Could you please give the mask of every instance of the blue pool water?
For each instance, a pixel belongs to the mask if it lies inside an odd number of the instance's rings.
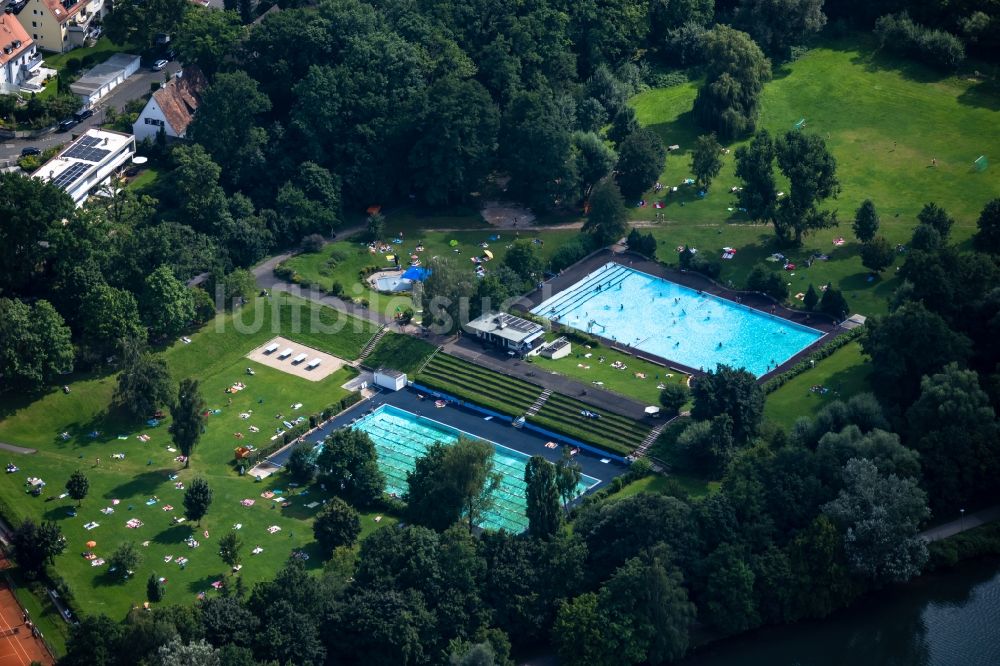
[[[412,281],[398,277],[390,276],[384,276],[376,279],[376,286],[379,291],[388,292],[395,292],[408,291],[412,289]]]
[[[822,336],[821,332],[633,269],[610,261],[573,285],[536,306],[532,312],[577,329],[611,339],[639,350],[697,369],[711,370],[721,363],[745,369],[759,376],[778,366]]]
[[[353,428],[366,432],[375,444],[379,466],[387,480],[386,491],[403,496],[407,489],[406,474],[413,470],[416,462],[434,442],[453,444],[463,432],[444,424],[389,405],[382,405],[353,424]],[[518,534],[527,529],[524,469],[530,457],[491,441],[495,451],[494,469],[502,474],[502,481],[496,492],[494,509],[487,513],[481,528],[504,529]],[[580,495],[601,481],[583,474],[577,490]]]

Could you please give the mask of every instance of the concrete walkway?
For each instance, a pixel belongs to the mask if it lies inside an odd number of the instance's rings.
[[[23,447],[5,443],[0,443],[0,450],[2,450],[20,454],[27,455],[33,454],[37,452],[36,449],[28,448]]]
[[[1000,520],[1000,506],[994,506],[970,514],[963,517],[921,532],[919,536],[929,542],[937,541],[986,524]]]

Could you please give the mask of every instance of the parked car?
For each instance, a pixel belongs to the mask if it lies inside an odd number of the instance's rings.
[[[26,147],[21,150],[21,157],[34,156],[40,156],[42,152],[40,148],[34,147]]]
[[[84,108],[74,113],[73,117],[78,123],[94,115],[94,110],[89,108]]]
[[[61,132],[65,132],[72,128],[79,123],[74,117],[70,117],[63,120],[58,123],[57,131]]]
[[[161,71],[168,65],[168,61],[164,59],[158,59],[152,66],[152,71]]]

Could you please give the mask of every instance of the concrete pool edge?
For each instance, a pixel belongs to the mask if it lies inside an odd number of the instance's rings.
[[[795,310],[762,293],[730,289],[699,273],[673,268],[630,251],[617,252],[609,248],[597,250],[543,283],[541,287],[522,297],[514,308],[535,316],[531,310],[551,298],[572,288],[590,274],[609,263],[614,263],[651,277],[665,280],[725,301],[730,305],[739,305],[764,315],[781,319],[788,323],[822,333],[818,338],[769,371],[757,376],[757,382],[761,383],[787,370],[833,339],[847,331],[825,314]],[[706,373],[698,369],[665,357],[628,347],[604,336],[580,331],[584,334],[599,340],[601,344],[618,352],[696,377]],[[569,325],[552,322],[553,330],[581,331]],[[738,295],[741,302],[735,302]]]

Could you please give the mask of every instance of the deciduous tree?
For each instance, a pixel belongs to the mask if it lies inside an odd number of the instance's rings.
[[[854,221],[852,227],[857,239],[863,243],[871,241],[875,236],[879,229],[880,220],[874,204],[870,199],[866,199],[856,211]]]
[[[129,578],[142,561],[142,555],[131,540],[120,543],[108,558],[109,571],[122,582]]]
[[[172,270],[167,265],[161,265],[146,277],[141,301],[143,317],[149,329],[150,334],[156,338],[175,336],[189,325],[195,316],[193,295],[191,291],[180,281],[175,276]]]
[[[7,387],[31,390],[39,389],[62,373],[72,370],[74,357],[70,331],[59,314],[48,301],[38,300],[31,306],[17,299],[0,298],[0,373]]]
[[[709,134],[699,136],[696,141],[691,160],[691,171],[695,176],[697,185],[704,190],[708,190],[713,179],[718,175],[723,165],[722,155],[723,147],[718,141],[714,132]]]
[[[596,245],[600,247],[614,242],[623,237],[627,228],[627,210],[617,185],[610,177],[596,184],[591,193],[590,200],[590,210],[582,228],[583,232],[591,235]]]
[[[176,402],[171,406],[171,414],[173,421],[169,427],[169,431],[175,444],[185,458],[185,468],[190,467],[190,456],[201,437],[204,426],[206,405],[200,393],[198,380],[192,379],[184,379],[180,383]]]
[[[736,175],[744,184],[737,194],[738,201],[752,221],[769,221],[773,219],[777,204],[777,188],[773,168],[777,150],[774,139],[766,130],[761,130],[748,145],[738,148],[735,153]]]
[[[316,517],[313,527],[313,535],[327,556],[339,547],[351,547],[354,543],[361,530],[359,513],[338,496],[330,499]]]
[[[978,232],[973,236],[974,246],[981,252],[1000,253],[1000,198],[994,198],[985,205],[977,221]]]
[[[901,479],[894,475],[883,476],[872,462],[864,459],[852,459],[844,468],[844,488],[835,500],[825,505],[824,512],[840,529],[843,535],[846,554],[852,569],[874,582],[881,583],[906,581],[919,573],[928,556],[926,542],[917,535],[918,527],[929,515],[926,493],[912,479]]]
[[[207,481],[200,477],[196,477],[191,482],[185,492],[183,500],[187,519],[196,521],[200,526],[200,521],[206,514],[213,499],[213,493]]]
[[[539,538],[547,538],[555,533],[560,526],[562,515],[560,510],[559,493],[557,485],[557,472],[555,466],[540,456],[532,456],[525,467],[524,478],[526,489],[527,507],[526,512],[529,522],[528,533]]]
[[[896,253],[895,248],[886,240],[884,236],[877,236],[863,245],[861,251],[862,265],[869,269],[875,273],[880,273],[892,265]]]
[[[242,549],[243,543],[238,533],[234,530],[230,530],[220,539],[219,546],[219,556],[229,567],[235,567],[240,563],[241,559],[240,549]]]
[[[71,474],[65,485],[67,491],[70,497],[78,502],[78,507],[82,504],[82,500],[86,497],[89,491],[89,479],[78,469]]]
[[[764,85],[771,77],[771,64],[749,35],[724,25],[718,25],[706,33],[703,43],[704,58],[708,65],[704,84],[699,90],[694,103],[694,114],[699,123],[707,129],[717,132],[722,139],[728,141],[754,131],[759,113],[759,97]]]
[[[692,383],[693,406],[692,417],[697,420],[708,420],[723,414],[728,414],[733,420],[733,435],[737,442],[744,442],[757,434],[763,415],[764,395],[753,374],[743,370],[720,364],[715,370],[711,370]]]
[[[325,439],[323,448],[316,461],[317,470],[327,484],[331,485],[334,492],[342,493],[348,499],[361,505],[370,505],[379,499],[384,491],[386,480],[384,474],[380,471],[375,446],[370,437],[362,431],[350,429],[341,429],[335,431]]]
[[[46,564],[51,564],[56,556],[62,553],[66,546],[66,541],[58,525],[52,522],[43,522],[40,526],[30,519],[25,519],[14,531],[11,537],[14,558],[30,579],[39,573]]]
[[[618,162],[616,167],[617,181],[624,195],[630,198],[637,198],[657,181],[665,166],[667,153],[660,137],[651,130],[642,128],[630,134],[620,145],[618,151]]]

